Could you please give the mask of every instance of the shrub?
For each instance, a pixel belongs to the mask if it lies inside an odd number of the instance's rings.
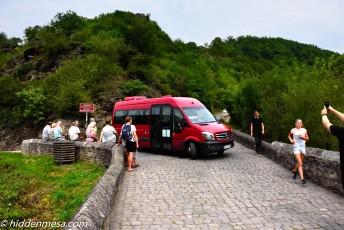
[[[45,103],[46,99],[45,95],[43,93],[43,89],[41,88],[28,88],[30,89],[25,89],[20,92],[19,91],[16,95],[23,101],[24,107],[24,112],[23,116],[30,119],[31,118],[33,119],[33,123],[36,124],[44,120],[45,120],[45,115],[47,111],[45,107]]]

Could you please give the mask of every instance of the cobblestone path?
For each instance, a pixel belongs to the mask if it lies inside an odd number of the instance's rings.
[[[135,172],[125,173],[118,200],[108,223],[106,229],[224,229],[344,229],[344,197],[310,182],[305,185],[301,184],[299,179],[293,181],[291,172],[263,156],[257,157],[255,152],[237,143],[235,147],[227,151],[223,157],[215,155],[196,160],[167,155],[160,155],[149,153],[139,153],[138,160],[140,165]]]

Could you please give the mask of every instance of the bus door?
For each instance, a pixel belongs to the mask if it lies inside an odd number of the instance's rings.
[[[152,105],[151,113],[150,128],[151,140],[151,144],[152,148],[157,149],[172,150],[172,124],[173,126],[172,117],[172,109],[171,105]]]

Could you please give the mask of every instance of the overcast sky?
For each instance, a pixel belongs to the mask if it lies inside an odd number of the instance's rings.
[[[337,52],[343,55],[344,51],[344,0],[192,0],[84,0],[0,0],[0,31],[5,32],[8,37],[18,37],[22,38],[24,30],[28,27],[37,25],[42,26],[48,24],[58,12],[75,11],[80,16],[93,18],[103,13],[110,13],[118,10],[149,14],[151,19],[157,23],[173,40],[180,39],[185,42],[193,41],[199,45],[210,44],[215,37],[225,39],[229,36],[235,37],[248,35],[260,37],[279,37],[303,43],[315,45],[320,48]]]

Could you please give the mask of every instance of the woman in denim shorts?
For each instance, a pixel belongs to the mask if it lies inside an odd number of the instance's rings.
[[[299,173],[301,179],[301,183],[303,184],[307,183],[303,175],[302,162],[303,162],[306,151],[306,141],[308,141],[309,137],[305,128],[303,128],[303,124],[301,119],[297,119],[295,123],[295,128],[292,129],[289,134],[288,137],[290,141],[293,145],[293,150],[297,163],[293,171],[293,179],[296,179],[297,173]]]

